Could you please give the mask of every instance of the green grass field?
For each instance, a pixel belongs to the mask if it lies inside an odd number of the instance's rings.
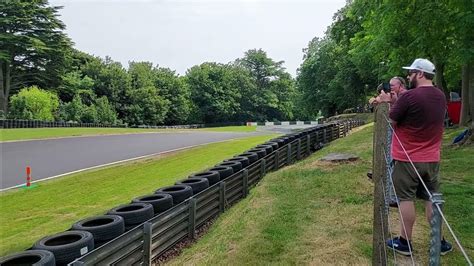
[[[108,210],[118,205],[130,202],[132,198],[151,193],[161,187],[174,184],[178,180],[184,179],[192,173],[201,171],[254,146],[262,143],[276,135],[266,135],[237,139],[208,145],[157,157],[102,169],[88,171],[39,183],[32,189],[15,189],[0,194],[1,211],[0,216],[0,256],[22,250],[31,246],[35,241],[44,236],[69,229],[74,222],[87,217],[104,213]]]
[[[268,175],[251,191],[250,195],[224,213],[215,223],[205,235],[178,257],[169,262],[172,265],[266,265],[270,264],[287,265],[370,265],[372,250],[373,185],[366,177],[367,171],[371,169],[372,157],[372,125],[368,125],[346,137],[335,141],[322,150],[317,152],[305,160]],[[445,145],[442,162],[442,191],[446,201],[444,210],[448,220],[470,255],[471,260],[474,256],[474,163],[473,147],[452,148]],[[417,208],[418,216],[414,234],[415,259],[419,265],[428,265],[429,228],[424,218],[421,201]],[[323,163],[319,159],[331,152],[351,153],[360,156],[360,160],[352,163],[335,164]],[[459,250],[455,246],[455,251],[441,258],[444,265],[467,265]],[[391,232],[398,235],[398,213],[393,208],[390,213]],[[406,257],[397,255],[397,264],[402,265],[411,265],[411,261]],[[445,144],[450,142],[457,132],[448,131],[445,137]],[[445,231],[446,238],[453,243],[452,237]],[[393,260],[393,254],[388,252],[389,260]]]
[[[188,130],[197,130],[195,129],[150,129],[128,128],[26,128],[24,129],[0,129],[0,141],[14,141],[19,140],[42,139],[49,138],[70,137],[98,135],[123,134],[157,132],[168,132]],[[228,127],[204,128],[199,130],[223,132],[250,132],[255,131],[256,127],[240,126],[232,126]]]

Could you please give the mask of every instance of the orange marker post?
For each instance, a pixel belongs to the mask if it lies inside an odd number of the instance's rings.
[[[27,178],[26,186],[29,187],[31,186],[31,169],[28,165],[26,168]]]

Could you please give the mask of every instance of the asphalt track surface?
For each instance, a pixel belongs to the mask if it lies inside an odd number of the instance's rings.
[[[213,132],[177,132],[172,133],[155,133],[100,136],[80,137],[0,143],[1,169],[0,190],[21,185],[26,182],[26,167],[31,166],[31,175],[34,181],[97,166],[134,158],[168,151],[196,145],[242,137],[263,134],[258,132],[248,133]]]

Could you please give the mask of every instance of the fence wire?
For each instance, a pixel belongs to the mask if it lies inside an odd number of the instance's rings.
[[[429,196],[429,201],[433,203],[433,196],[431,192],[430,192],[418,171],[400,139],[396,133],[390,121],[384,113],[383,115],[389,126],[388,130],[392,132],[393,135],[399,144],[408,160],[413,168],[420,182],[423,186]],[[468,265],[472,266],[473,265],[470,259],[465,250],[461,244],[458,238],[453,231],[439,205],[434,204],[440,213],[447,227],[454,239],[457,245],[460,249],[464,257],[468,263]],[[393,185],[393,179],[392,184],[394,192],[396,193],[395,187]],[[406,234],[406,230],[402,221],[403,229]],[[400,207],[399,210],[400,217],[403,221],[401,214]],[[408,245],[411,253],[412,253],[410,245]],[[398,199],[397,201],[397,206],[399,207]],[[386,156],[385,160],[387,161],[388,159]],[[391,173],[390,178],[391,180]],[[414,265],[414,260],[413,263]]]

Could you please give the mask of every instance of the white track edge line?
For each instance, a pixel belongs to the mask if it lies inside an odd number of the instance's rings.
[[[205,145],[210,144],[224,142],[237,139],[239,138],[233,138],[231,139],[223,140],[205,143],[194,145],[178,148],[157,153],[150,154],[132,158],[127,159],[109,163],[95,166],[81,169],[49,177],[38,180],[31,182],[32,183],[37,183],[43,181],[50,180],[55,178],[64,176],[81,172],[94,169],[108,166],[122,163],[130,161],[137,160],[145,158],[168,153],[181,150],[188,149]],[[6,188],[0,189],[0,192],[4,192],[8,190],[22,187],[26,185],[26,183]]]

